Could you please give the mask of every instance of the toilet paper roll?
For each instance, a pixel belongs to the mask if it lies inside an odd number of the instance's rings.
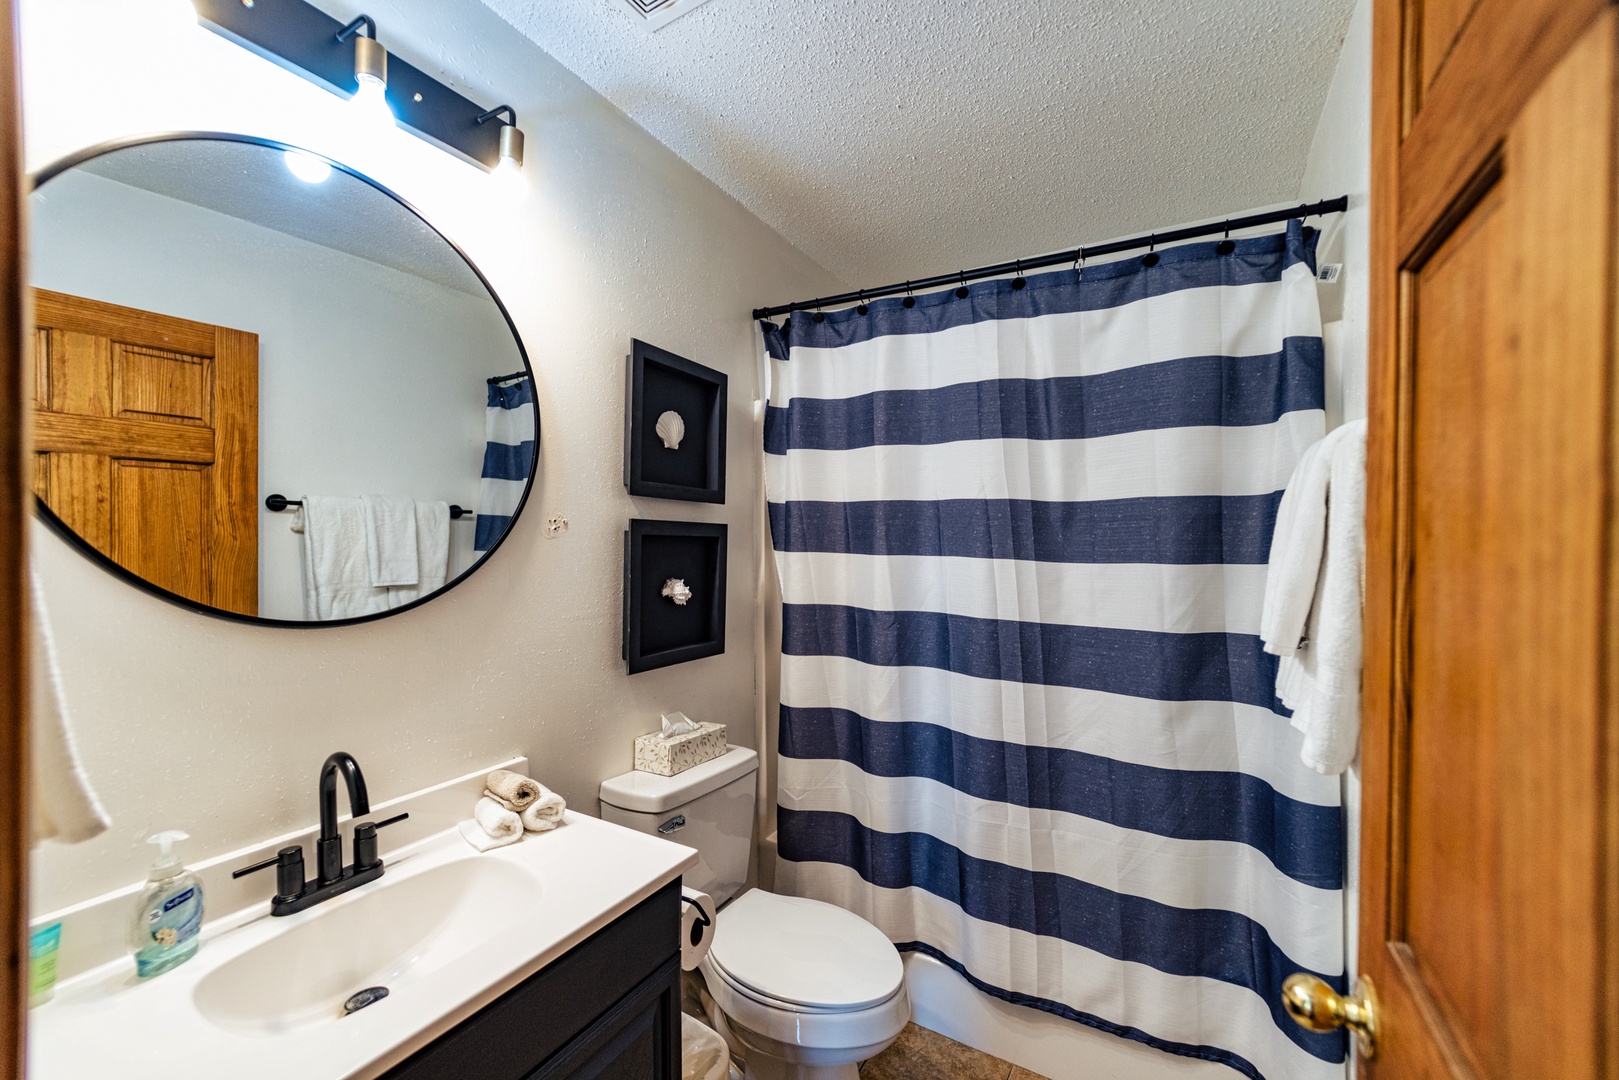
[[[682,887],[681,965],[683,970],[695,970],[710,948],[716,924],[716,906],[711,896],[700,891]]]

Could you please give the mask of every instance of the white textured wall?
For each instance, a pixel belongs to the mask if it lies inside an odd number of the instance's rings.
[[[142,838],[154,828],[186,828],[190,857],[224,851],[312,819],[316,770],[328,751],[347,748],[363,763],[374,798],[388,798],[519,752],[576,807],[593,812],[597,780],[630,767],[631,740],[668,708],[729,724],[733,742],[755,742],[754,576],[759,490],[753,407],[755,352],[748,312],[756,303],[832,290],[839,284],[481,5],[467,0],[366,0],[385,45],[483,101],[512,103],[528,136],[529,197],[516,208],[501,203],[488,177],[409,135],[360,138],[340,100],[201,29],[164,37],[157,16],[178,0],[21,0],[26,142],[31,168],[103,139],[169,129],[239,130],[298,143],[350,162],[413,202],[479,264],[511,310],[535,365],[543,431],[538,496],[487,568],[425,608],[358,628],[255,629],[190,614],[126,587],[47,536],[35,546],[63,650],[63,672],[88,768],[116,821],[109,834],[74,849],[45,844],[36,856],[36,910],[47,910],[134,880],[149,860]],[[723,507],[628,499],[621,484],[623,361],[632,334],[731,373],[729,500]],[[628,678],[619,659],[621,534],[630,515],[731,523],[727,654]],[[572,520],[571,531],[555,541],[541,538],[542,518],[556,511]],[[343,18],[360,12],[352,0],[328,0],[322,6]]]
[[[261,497],[275,491],[295,500],[305,494],[355,495],[379,493],[476,507],[486,438],[486,377],[520,369],[521,361],[504,319],[491,301],[362,258],[83,171],[57,176],[32,203],[31,281],[35,286],[253,332],[259,344],[259,616],[297,621],[304,617],[301,536],[291,531],[293,513],[266,510]],[[473,518],[450,522],[452,578],[475,561]],[[280,170],[279,155],[265,150],[263,166]]]

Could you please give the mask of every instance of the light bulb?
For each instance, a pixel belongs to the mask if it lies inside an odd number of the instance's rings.
[[[514,202],[522,200],[527,194],[528,184],[521,165],[511,157],[503,157],[491,174],[491,181],[503,201]]]
[[[370,75],[361,75],[358,79],[358,88],[351,101],[351,110],[369,125],[381,127],[394,127],[396,120],[386,100],[386,85],[382,80]]]
[[[332,172],[332,167],[327,161],[313,154],[295,149],[287,149],[285,153],[285,159],[288,169],[299,179],[310,184],[319,184],[329,178]]]

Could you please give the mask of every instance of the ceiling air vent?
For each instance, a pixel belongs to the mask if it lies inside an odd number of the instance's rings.
[[[708,0],[618,0],[622,5],[630,10],[647,29],[655,31],[702,5]]]

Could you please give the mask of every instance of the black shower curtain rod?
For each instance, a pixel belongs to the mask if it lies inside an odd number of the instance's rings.
[[[771,307],[755,309],[752,314],[755,319],[766,319],[791,312],[854,303],[863,303],[877,298],[1013,274],[1065,263],[1077,263],[1088,258],[1251,228],[1298,218],[1344,212],[1348,207],[1348,196],[1299,205],[1293,208],[1262,212],[1215,222],[1148,234],[1060,252],[875,288]]]

